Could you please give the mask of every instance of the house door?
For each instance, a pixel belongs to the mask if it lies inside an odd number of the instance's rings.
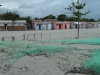
[[[67,29],[66,24],[65,25],[65,29]]]
[[[48,25],[46,25],[46,30],[48,30]]]
[[[59,29],[61,29],[61,24],[59,24]]]
[[[5,31],[6,30],[8,30],[7,25],[8,24],[4,24]]]
[[[77,24],[75,24],[75,29],[77,29]]]
[[[41,30],[41,25],[39,25],[39,30]]]

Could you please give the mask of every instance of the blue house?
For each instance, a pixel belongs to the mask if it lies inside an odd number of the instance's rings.
[[[52,30],[53,24],[50,22],[34,22],[33,25],[34,30]]]

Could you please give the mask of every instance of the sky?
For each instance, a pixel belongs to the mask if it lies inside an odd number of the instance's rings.
[[[65,14],[69,16],[73,16],[71,15],[70,15],[64,12],[66,12],[64,9],[64,8],[69,6],[70,5],[72,1],[76,2],[76,0],[0,0],[0,4],[3,6],[0,6],[0,14],[2,13],[6,13],[7,11],[16,12],[21,16],[23,17],[30,16],[33,18],[37,17],[41,18],[46,16],[50,14],[54,14],[52,15],[57,16],[60,14]],[[91,11],[91,13],[83,17],[96,19],[98,20],[100,18],[99,14],[100,16],[100,9],[99,11],[100,5],[100,0],[95,0],[97,1],[93,0],[85,0],[83,1],[87,3],[86,4],[85,8],[81,11],[85,12],[89,10]],[[69,12],[68,10],[67,12]]]

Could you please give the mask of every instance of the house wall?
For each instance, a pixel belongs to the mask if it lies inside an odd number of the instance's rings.
[[[100,28],[100,24],[96,24],[95,27],[96,28]]]
[[[63,24],[54,24],[54,30],[64,29],[62,28],[64,28]],[[61,28],[59,28],[59,25],[61,25]]]
[[[57,23],[57,25],[55,22],[54,26],[54,30],[65,29],[65,25],[66,25],[66,29],[70,29],[70,24],[67,23],[65,24],[66,23],[62,24]],[[60,26],[58,25],[61,25],[61,28],[59,28]]]
[[[25,26],[26,21],[24,20],[15,20],[15,23],[13,25],[13,30],[16,30],[14,31],[19,30],[26,31],[27,29],[26,24]],[[8,31],[12,30],[12,20],[0,20],[0,30],[10,30]],[[5,27],[6,25],[6,29]]]
[[[80,24],[80,29],[85,29],[86,28],[86,24]]]
[[[96,28],[94,26],[96,25],[91,24],[87,24],[87,28]]]
[[[70,24],[68,22],[66,25],[67,29],[70,29]]]
[[[86,26],[86,22],[79,22],[79,28],[81,29],[85,29],[87,25]],[[77,29],[77,25],[78,23],[77,22],[73,22],[72,24],[71,22],[70,29]]]
[[[43,24],[43,30],[52,30],[52,25],[50,24]]]
[[[48,23],[45,23],[41,24],[34,24],[35,30],[52,30],[52,24]],[[39,27],[39,25],[40,25],[40,26]]]
[[[75,25],[73,24],[71,24],[70,27],[70,29],[75,29]]]
[[[32,22],[32,29],[35,30],[34,24]]]
[[[34,23],[35,30],[39,30],[39,25],[35,24]]]
[[[21,31],[19,30],[23,31],[26,31],[27,30],[26,26],[13,26],[13,30],[16,31]],[[7,30],[10,31],[12,30],[12,26],[7,26]],[[6,26],[0,26],[1,31],[2,30],[6,30],[5,27]]]
[[[59,29],[59,25],[58,24],[54,24],[54,30],[58,30]]]

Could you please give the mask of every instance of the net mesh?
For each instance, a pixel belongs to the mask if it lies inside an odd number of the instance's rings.
[[[47,53],[51,53],[64,52],[69,50],[73,50],[74,48],[67,46],[57,45],[59,44],[54,45],[54,43],[57,43],[66,44],[64,45],[69,44],[67,45],[72,44],[84,44],[88,45],[86,44],[93,45],[100,45],[100,39],[99,37],[97,38],[83,39],[63,40],[54,40],[42,41],[38,41],[35,43],[36,42],[31,42],[30,44],[28,43],[27,43],[23,42],[25,43],[13,42],[4,42],[0,41],[0,63],[5,63],[3,62],[7,63],[5,62],[9,63],[8,62],[12,64],[18,61],[19,59],[27,54],[38,55],[46,54]],[[86,61],[83,62],[83,65],[84,69],[89,70],[90,70],[96,73],[100,73],[100,49],[97,49],[93,50],[91,57]]]
[[[12,63],[14,63],[19,59],[27,54],[28,54],[32,55],[30,54],[36,55],[40,54],[40,55],[48,53],[50,53],[63,52],[68,50],[70,49],[66,47],[62,47],[50,45],[35,44],[24,44],[16,42],[0,42],[0,49],[3,54],[0,58],[0,62],[7,62],[5,61]]]

